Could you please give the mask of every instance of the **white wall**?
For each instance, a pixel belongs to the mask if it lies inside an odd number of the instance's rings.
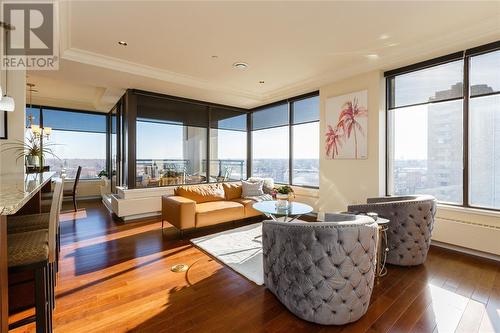
[[[15,99],[15,111],[8,113],[8,140],[0,140],[0,173],[24,172],[24,161],[22,158],[16,162],[15,152],[9,151],[1,151],[5,148],[5,144],[11,142],[16,142],[16,140],[24,141],[25,121],[26,85],[26,72],[23,70],[9,70],[7,74],[8,76],[8,82],[7,93]],[[1,80],[1,85],[4,91],[4,95],[6,90],[5,81],[6,71],[2,70],[0,74]]]
[[[384,184],[385,166],[385,106],[384,81],[382,72],[374,71],[336,82],[320,88],[320,191],[317,209],[324,212],[344,211],[349,204],[366,202],[366,198],[381,195],[385,192]],[[368,90],[368,158],[364,160],[327,160],[324,152],[325,124],[325,103],[328,98],[363,90]]]

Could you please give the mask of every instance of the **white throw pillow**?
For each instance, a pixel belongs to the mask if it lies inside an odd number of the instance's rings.
[[[242,196],[243,198],[248,197],[260,196],[264,194],[263,189],[263,187],[264,181],[252,182],[250,182],[242,180]]]
[[[267,194],[272,194],[274,187],[274,182],[273,178],[267,178],[255,177],[251,177],[247,179],[247,181],[252,182],[264,181],[263,182],[263,192]]]

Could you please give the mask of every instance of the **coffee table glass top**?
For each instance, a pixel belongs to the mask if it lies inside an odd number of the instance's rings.
[[[291,202],[286,209],[282,208],[278,208],[276,205],[277,201],[274,200],[270,201],[264,201],[258,202],[253,204],[253,208],[265,214],[270,214],[276,216],[294,216],[307,214],[313,211],[312,207],[306,204],[295,202]]]

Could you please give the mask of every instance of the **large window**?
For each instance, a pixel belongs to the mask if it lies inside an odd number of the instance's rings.
[[[137,100],[135,174],[135,187],[149,187],[216,182],[239,180],[246,178],[247,172],[247,113],[243,110],[201,102],[160,95],[137,93]]]
[[[466,56],[459,54],[437,59],[435,63],[427,62],[407,68],[386,73],[387,78],[388,134],[388,194],[399,195],[425,193],[434,195],[440,202],[469,206],[500,209],[500,51],[483,48],[465,51]]]
[[[315,96],[292,102],[291,106],[292,116],[292,179],[291,181],[293,185],[297,185],[319,187],[319,97]]]
[[[111,154],[116,150],[118,153],[120,181],[116,181],[129,188],[148,187],[241,180],[251,176],[272,177],[277,183],[304,186],[319,187],[319,96],[317,92],[288,99],[280,102],[250,110],[245,110],[233,107],[131,89],[127,91],[120,103],[117,131],[118,135],[116,140],[111,136],[109,142]],[[109,164],[113,164],[113,154]]]
[[[252,113],[252,175],[260,177],[271,177],[278,183],[315,187],[319,187],[319,98],[317,94],[294,98],[268,106],[259,108]]]
[[[39,107],[29,107],[26,109],[27,119],[27,126],[30,118],[33,124],[52,128],[51,136],[43,141],[48,144],[56,157],[50,156],[46,156],[45,165],[49,166],[51,171],[66,173],[67,177],[71,178],[75,177],[78,166],[82,166],[81,178],[86,179],[96,178],[101,170],[106,170],[106,151],[107,139],[106,135],[107,127],[107,116],[103,114],[70,110]]]

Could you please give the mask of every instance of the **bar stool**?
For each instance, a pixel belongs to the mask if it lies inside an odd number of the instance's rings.
[[[48,230],[49,227],[50,213],[43,213],[41,214],[34,214],[8,217],[7,226],[7,230],[8,234],[20,233],[44,229]],[[56,271],[58,271],[58,267],[60,247],[60,213],[62,209],[63,192],[62,190],[59,197],[57,215],[56,242],[56,259],[55,263]],[[52,208],[52,203],[54,199],[54,196],[52,196],[50,205]],[[64,175],[61,180],[64,185]]]
[[[30,231],[10,234],[7,235],[8,259],[9,273],[15,273],[27,271],[34,271],[35,279],[35,318],[31,317],[11,324],[9,328],[19,327],[34,321],[36,322],[36,333],[43,333],[52,332],[52,311],[54,299],[53,294],[53,279],[52,268],[55,261],[56,243],[56,232],[58,211],[60,207],[59,201],[62,195],[62,190],[63,184],[61,179],[57,179],[55,183],[55,188],[53,201],[50,214],[48,230],[44,229]]]

